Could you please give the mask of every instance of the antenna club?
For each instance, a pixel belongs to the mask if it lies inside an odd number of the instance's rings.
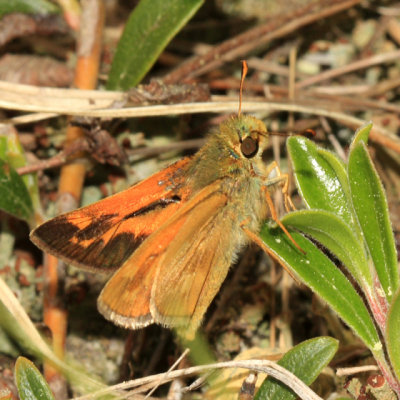
[[[241,60],[242,64],[241,78],[239,92],[239,103],[238,116],[239,118],[241,114],[242,96],[243,90],[244,80],[247,74],[248,70],[248,66],[246,61],[245,60]]]

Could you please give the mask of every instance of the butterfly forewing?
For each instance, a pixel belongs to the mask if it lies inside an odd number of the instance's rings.
[[[31,235],[32,241],[44,250],[73,265],[85,268],[108,271],[112,271],[121,266],[146,238],[172,216],[186,201],[189,193],[184,184],[185,171],[190,158],[185,158],[134,186],[124,191],[88,206],[59,216],[43,224],[33,231]]]

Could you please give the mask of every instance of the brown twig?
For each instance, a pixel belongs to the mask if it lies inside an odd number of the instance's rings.
[[[283,382],[288,386],[303,400],[321,400],[321,398],[296,376],[274,362],[267,360],[241,360],[239,361],[231,361],[193,367],[173,371],[137,379],[132,381],[124,382],[117,385],[111,386],[91,394],[75,398],[74,400],[87,400],[93,398],[93,396],[99,396],[116,391],[125,389],[136,388],[135,393],[139,392],[143,392],[142,387],[146,390],[151,387],[169,382],[179,377],[184,377],[202,373],[211,370],[227,368],[244,368],[263,373],[267,373],[278,380]]]
[[[33,164],[30,164],[26,166],[18,168],[17,171],[19,175],[23,175],[48,169],[59,167],[67,162],[67,157],[66,157],[64,152],[62,151],[55,156],[50,158],[51,159],[42,160]]]
[[[385,147],[394,151],[399,154],[400,154],[400,145],[398,142],[391,140],[391,138],[381,134],[378,130],[377,132],[373,127],[371,131],[369,137],[372,142],[378,143]]]
[[[47,16],[37,17],[20,13],[11,13],[3,16],[0,21],[0,46],[3,47],[9,42],[19,37],[31,35],[52,35],[62,33],[67,33],[67,27],[65,21],[60,18],[60,16]]]
[[[305,88],[305,87],[330,79],[335,78],[344,74],[367,68],[384,63],[394,62],[400,60],[400,50],[395,50],[395,51],[379,54],[370,57],[366,59],[356,61],[347,65],[333,69],[328,70],[319,74],[303,80],[296,84],[297,89]]]
[[[379,109],[395,113],[400,114],[400,107],[395,104],[382,101],[360,98],[359,96],[355,97],[344,96],[336,95],[331,95],[317,92],[313,90],[311,90],[307,93],[307,97],[314,97],[315,105],[321,104],[321,100],[315,100],[315,97],[329,101],[326,105],[327,110],[332,108],[329,103],[333,105],[336,104],[340,104],[340,108],[347,111],[351,110],[354,111],[361,110],[370,109],[374,110]]]
[[[354,367],[342,368],[338,368],[336,371],[336,375],[339,376],[345,376],[368,372],[373,371],[379,371],[379,367],[376,365],[363,365],[365,366]]]
[[[42,160],[33,164],[30,164],[23,167],[18,168],[17,171],[19,175],[22,175],[45,170],[58,167],[65,164],[67,162],[68,158],[87,150],[87,140],[79,139],[67,146],[61,151],[56,155],[48,159]]]
[[[92,89],[96,88],[104,17],[103,1],[99,0],[84,0],[82,4],[83,10],[81,22],[81,35],[78,47],[78,58],[75,73],[75,86],[84,89]],[[47,256],[44,269],[46,285],[44,291],[44,322],[51,330],[53,337],[53,348],[57,356],[63,358],[67,323],[67,313],[64,302],[62,278],[64,271],[64,266],[54,256]],[[80,198],[85,172],[85,165],[77,160],[77,161],[63,167],[61,171],[57,206],[58,212],[64,212],[76,207]],[[70,125],[67,130],[66,146],[83,136],[82,129]],[[45,363],[45,376],[49,383],[59,378],[58,372],[51,366]]]
[[[215,47],[205,54],[193,58],[168,74],[164,78],[164,83],[176,83],[185,79],[191,78],[215,69],[227,61],[231,60],[238,57],[242,57],[255,48],[275,39],[280,38],[304,26],[347,9],[359,3],[362,0],[324,0],[317,3],[298,10],[294,13],[281,18],[277,18],[226,41]]]
[[[77,154],[88,151],[90,148],[86,139],[81,138],[67,146],[55,156],[17,169],[18,174],[22,175],[59,167],[68,162],[68,159]],[[126,150],[127,154],[132,157],[139,157],[143,158],[157,155],[172,151],[176,151],[192,149],[197,149],[204,143],[204,139],[194,139],[190,140],[180,141],[164,146],[146,147],[137,148],[130,150]]]

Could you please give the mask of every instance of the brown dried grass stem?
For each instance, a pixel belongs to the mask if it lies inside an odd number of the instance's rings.
[[[309,387],[293,374],[274,362],[267,360],[245,360],[243,361],[230,361],[192,367],[163,373],[121,383],[91,394],[75,398],[72,400],[87,400],[100,397],[105,394],[129,389],[138,388],[133,391],[129,392],[129,395],[142,392],[155,386],[169,382],[177,378],[191,376],[197,374],[203,374],[208,371],[213,370],[231,368],[247,369],[267,374],[284,383],[289,387],[303,400],[323,400],[315,393]]]
[[[99,64],[104,18],[104,6],[102,0],[84,0],[82,3],[83,11],[81,19],[81,34],[77,51],[78,59],[75,71],[75,86],[83,89],[92,89],[96,87]],[[46,284],[44,291],[44,321],[52,332],[54,352],[63,359],[65,339],[67,327],[67,312],[64,304],[62,284],[59,280],[60,270],[63,268],[56,258],[48,256],[44,266],[44,271]],[[73,206],[77,207],[81,194],[85,172],[85,165],[78,161],[62,167],[58,195],[57,208],[60,213],[68,211]],[[81,137],[83,133],[80,128],[68,126],[66,137],[66,145]],[[45,365],[45,377],[50,382],[58,378],[58,372],[49,365]]]

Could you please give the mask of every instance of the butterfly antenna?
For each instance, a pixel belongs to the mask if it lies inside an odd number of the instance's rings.
[[[239,92],[239,103],[238,116],[239,118],[241,114],[242,96],[243,90],[244,80],[247,74],[248,68],[247,62],[244,60],[242,60],[242,65],[241,78]]]

